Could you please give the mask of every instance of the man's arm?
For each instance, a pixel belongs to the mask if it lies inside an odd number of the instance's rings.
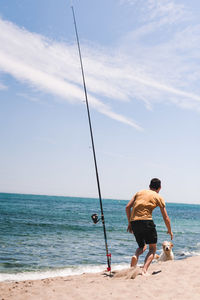
[[[128,232],[132,233],[132,229],[130,221],[131,213],[131,209],[135,200],[135,195],[129,202],[126,206],[126,213],[128,221],[128,223],[127,232]]]
[[[171,235],[171,241],[173,238],[173,233],[171,229],[171,224],[170,219],[168,215],[165,207],[160,207],[161,212],[166,226],[168,231],[166,232]]]

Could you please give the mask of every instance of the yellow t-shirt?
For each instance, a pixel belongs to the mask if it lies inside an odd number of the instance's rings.
[[[163,198],[156,192],[151,190],[142,190],[135,194],[134,199],[135,197],[131,213],[130,221],[141,220],[152,220],[152,211],[158,206],[162,208],[165,207],[165,202]]]

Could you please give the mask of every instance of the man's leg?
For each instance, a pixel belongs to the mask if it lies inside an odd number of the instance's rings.
[[[132,257],[131,262],[131,267],[133,267],[137,265],[138,259],[141,254],[145,251],[147,247],[145,243],[144,247],[140,247],[136,249],[135,255]]]
[[[148,252],[146,257],[145,260],[143,270],[142,274],[143,272],[144,276],[147,272],[147,268],[148,269],[151,263],[154,258],[156,251],[156,244],[149,244],[149,252]]]

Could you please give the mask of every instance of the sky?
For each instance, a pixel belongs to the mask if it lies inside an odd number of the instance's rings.
[[[138,190],[148,188],[151,177],[159,177],[162,182],[161,194],[167,202],[200,204],[199,185],[200,162],[199,158],[200,148],[200,34],[200,2],[196,0],[185,1],[175,0],[75,0],[0,0],[0,7],[0,192],[90,197],[98,197],[96,180],[82,79],[71,6],[74,7],[79,36],[89,102],[99,174],[102,198],[129,200]]]

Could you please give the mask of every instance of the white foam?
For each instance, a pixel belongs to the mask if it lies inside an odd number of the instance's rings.
[[[199,252],[195,251],[184,251],[180,253],[178,253],[178,258],[179,256],[183,257],[186,256],[184,257],[193,256],[200,256],[200,252],[198,251]]]
[[[35,280],[39,280],[48,278],[63,277],[76,275],[80,275],[84,273],[98,273],[106,270],[106,266],[105,265],[93,266],[87,265],[89,266],[81,266],[73,268],[69,268],[59,269],[49,271],[37,272],[24,272],[13,274],[4,273],[0,273],[0,282],[7,281],[16,281]],[[121,270],[129,267],[129,264],[125,264],[116,265],[112,265],[112,270]]]

